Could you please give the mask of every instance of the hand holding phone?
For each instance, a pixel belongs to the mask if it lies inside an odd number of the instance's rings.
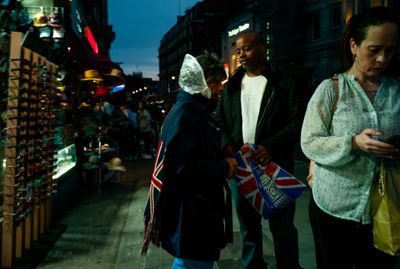
[[[389,137],[385,139],[384,138],[384,142],[391,144],[397,147],[399,147],[400,145],[400,135],[393,135]]]

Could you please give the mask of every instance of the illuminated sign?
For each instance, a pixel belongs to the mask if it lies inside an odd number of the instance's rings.
[[[237,35],[237,34],[250,28],[250,24],[248,23],[244,23],[246,24],[241,25],[234,29],[228,31],[228,35],[229,37]]]
[[[111,87],[111,92],[114,93],[124,90],[125,86],[125,84],[120,84],[122,85],[118,85]]]
[[[84,9],[82,5],[79,0],[73,0],[72,3],[71,17],[72,23],[72,27],[77,36],[82,40],[86,40],[89,44],[93,51],[97,54],[99,53],[98,45],[87,23],[82,15]]]
[[[83,29],[85,29],[85,35],[90,45],[95,53],[98,54],[99,52],[98,46],[96,41],[89,27],[90,26],[87,26]]]
[[[77,35],[79,37],[82,39],[83,29],[83,27],[87,25],[86,21],[84,19],[81,14],[82,14],[81,8],[82,10],[82,8],[78,0],[74,0],[73,2],[72,0],[72,11],[71,13],[72,27],[74,31]]]

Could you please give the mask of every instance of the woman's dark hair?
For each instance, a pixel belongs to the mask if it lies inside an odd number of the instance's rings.
[[[400,27],[398,16],[394,11],[388,8],[380,6],[376,6],[368,9],[360,14],[353,15],[348,21],[345,27],[343,34],[341,43],[342,55],[342,64],[341,71],[343,72],[348,70],[352,66],[353,62],[353,55],[351,51],[350,44],[350,39],[353,39],[356,44],[359,45],[364,41],[367,35],[369,27],[374,26],[379,26],[385,23],[394,23],[397,27],[399,33]],[[396,59],[395,55],[392,60]]]
[[[211,53],[206,51],[201,55],[197,56],[196,59],[199,63],[203,70],[205,78],[207,82],[214,82],[218,83],[226,79],[226,73],[223,65],[218,57],[215,53]]]

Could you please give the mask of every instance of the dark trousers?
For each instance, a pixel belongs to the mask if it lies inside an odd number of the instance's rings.
[[[140,139],[143,141],[144,145],[144,151],[141,153],[150,154],[151,146],[152,146],[151,133],[149,130],[148,132],[144,132],[140,133]]]
[[[231,180],[232,197],[235,203],[243,242],[242,255],[242,264],[244,269],[263,269],[267,268],[267,264],[263,258],[263,252],[261,215],[257,212],[245,197],[239,193],[235,182]],[[269,227],[273,238],[277,269],[296,269],[301,268],[299,264],[298,236],[297,231],[293,223],[295,211],[295,202],[283,209],[276,214],[269,218]]]
[[[135,155],[135,134],[133,130],[134,129],[123,129],[125,130],[121,130],[121,131],[117,136],[118,153],[122,159],[123,158],[129,157]]]
[[[310,222],[314,240],[314,244],[316,261],[317,269],[324,269],[324,263],[323,254],[320,237],[319,236],[319,232],[317,226],[317,216],[316,218],[317,213],[314,207],[316,206],[311,193],[310,197],[308,209],[309,217]]]
[[[310,221],[313,225],[313,233],[316,246],[320,250],[316,254],[318,269],[370,269],[393,269],[396,262],[397,258],[389,255],[376,249],[373,244],[372,227],[370,224],[362,224],[358,222],[340,219],[332,216],[321,210],[315,203],[311,195],[309,209]]]

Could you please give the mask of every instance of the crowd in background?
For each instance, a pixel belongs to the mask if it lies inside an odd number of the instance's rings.
[[[78,120],[80,124],[81,138],[85,149],[93,149],[98,148],[100,136],[101,140],[101,147],[111,149],[114,154],[125,160],[151,159],[154,151],[159,123],[146,106],[146,103],[142,100],[138,102],[125,96],[117,96],[111,99],[109,98],[95,98],[89,106],[80,108],[80,114],[81,116]]]
[[[133,98],[133,95],[124,89],[125,80],[122,71],[118,69],[112,69],[110,73],[104,75],[104,79],[100,77],[97,70],[86,70],[81,79],[80,91],[78,95],[77,116],[74,120],[75,124],[75,140],[78,165],[82,167],[83,174],[88,176],[88,182],[98,183],[95,171],[102,167],[103,181],[115,180],[115,173],[109,176],[110,172],[106,167],[114,167],[106,164],[110,162],[120,164],[114,170],[124,170],[122,163],[126,161],[149,159],[154,157],[162,115],[160,111],[147,104],[146,99]],[[93,177],[92,182],[89,177]]]

